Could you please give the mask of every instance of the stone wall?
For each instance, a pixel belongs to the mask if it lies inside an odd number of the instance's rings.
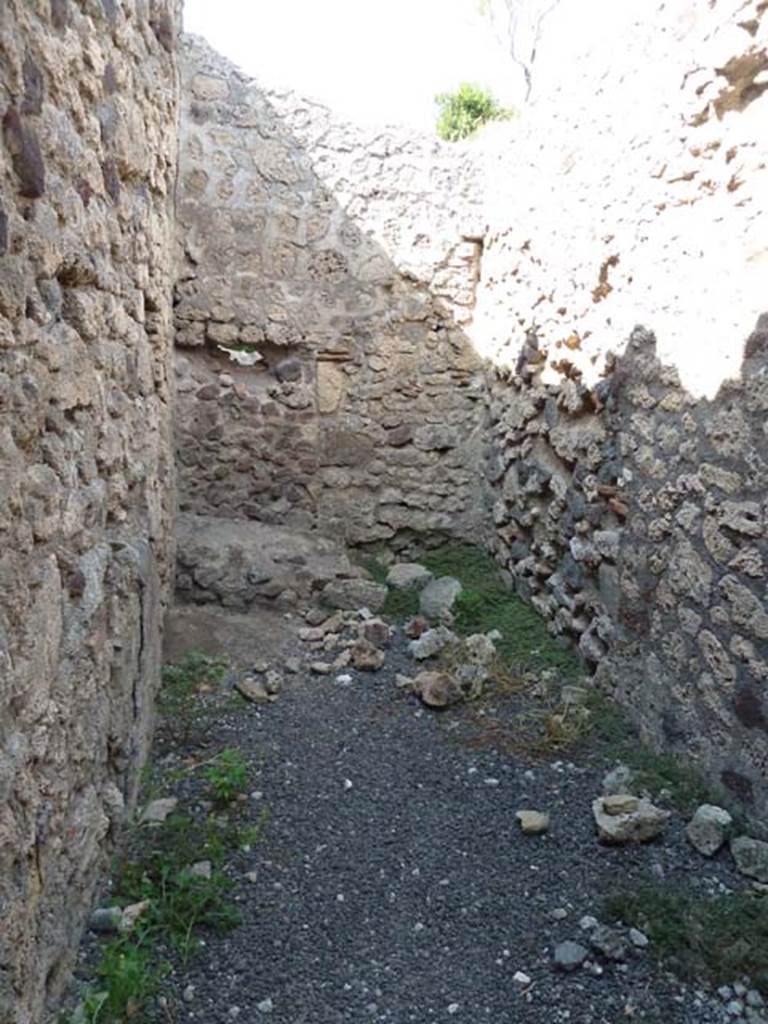
[[[174,51],[178,13],[175,0],[5,0],[0,6],[0,642],[0,1018],[6,1024],[36,1024],[48,1018],[75,952],[83,920],[117,826],[131,807],[151,725],[151,704],[159,673],[161,624],[171,576],[172,466],[169,425],[172,250],[170,195],[175,172],[177,91]]]
[[[185,43],[179,214],[182,261],[176,308],[179,407],[177,417],[180,505],[184,512],[248,519],[322,531],[356,544],[400,540],[417,532],[443,531],[465,536],[481,535],[486,519],[481,470],[483,387],[481,364],[465,333],[474,307],[481,252],[480,193],[467,156],[430,140],[391,131],[369,132],[334,121],[326,109],[296,97],[261,90],[199,40]]]
[[[187,42],[179,214],[181,268],[176,309],[180,401],[177,420],[182,509],[191,514],[315,529],[355,543],[401,543],[418,533],[446,532],[488,543],[517,586],[557,632],[575,641],[603,684],[632,709],[648,740],[681,748],[707,764],[756,814],[766,809],[766,600],[765,329],[750,333],[763,310],[768,252],[759,214],[768,179],[765,143],[768,15],[762,0],[668,1],[640,11],[628,3],[607,6],[596,26],[576,0],[549,5],[529,64],[531,101],[516,121],[489,126],[477,142],[451,148],[394,130],[366,131],[336,121],[322,106],[258,87],[197,40]],[[206,576],[187,566],[191,589],[201,593]]]
[[[768,456],[768,346],[765,318],[768,259],[762,212],[768,181],[764,126],[768,112],[768,17],[765,3],[720,2],[706,5],[674,0],[638,14],[632,5],[611,5],[598,32],[583,24],[575,2],[563,0],[547,21],[533,73],[534,101],[518,123],[489,129],[479,158],[486,161],[488,228],[473,335],[478,350],[488,359],[493,447],[488,473],[495,489],[496,553],[519,587],[556,631],[576,641],[601,682],[629,706],[648,740],[695,756],[757,816],[768,810],[768,595],[764,581],[768,554]],[[625,53],[644,55],[627,66]]]

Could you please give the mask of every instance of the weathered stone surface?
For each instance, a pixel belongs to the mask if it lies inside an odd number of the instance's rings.
[[[176,58],[145,28],[147,4],[124,0],[114,34],[99,3],[3,1],[0,7],[0,326],[0,711],[3,737],[0,759],[0,1019],[6,1024],[31,1024],[51,1017],[120,827],[134,809],[140,771],[146,755],[160,668],[162,623],[172,581],[174,492],[170,426],[173,257],[172,202],[176,160]],[[107,66],[129,85],[119,98],[124,125],[108,141],[100,135],[98,113],[108,98]],[[111,158],[131,180],[121,194],[119,216],[106,198],[99,164]],[[177,22],[176,0],[158,0],[151,5]]]
[[[686,827],[686,835],[693,846],[701,853],[706,856],[713,856],[724,844],[728,836],[728,831],[732,823],[732,816],[725,810],[717,806],[704,804],[698,807],[693,817]]]
[[[180,502],[182,511],[261,520],[305,530],[313,527],[354,543],[374,543],[411,531],[483,536],[490,519],[482,495],[482,403],[469,378],[482,364],[462,325],[470,318],[481,249],[462,236],[476,233],[482,200],[466,158],[428,138],[387,130],[385,147],[379,130],[346,125],[329,111],[283,91],[272,92],[247,79],[198,39],[184,42],[182,134],[178,211],[185,253],[176,292],[179,386],[177,411]],[[224,394],[218,387],[222,370],[234,378]],[[258,357],[250,366],[240,362],[245,348]],[[403,182],[415,174],[414,187],[403,190]]]
[[[332,583],[347,584],[367,584],[366,580],[346,579],[353,570],[348,555],[336,542],[260,523],[182,514],[177,519],[177,591],[181,599],[201,604],[214,602],[233,609],[247,609],[256,604],[281,607],[293,607],[301,600],[308,600],[320,589]],[[333,619],[327,611],[320,619],[319,638],[339,625],[341,619]]]

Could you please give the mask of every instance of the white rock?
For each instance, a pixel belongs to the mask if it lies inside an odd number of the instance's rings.
[[[521,987],[526,987],[530,985],[532,980],[527,974],[521,971],[516,971],[512,979],[515,984]]]

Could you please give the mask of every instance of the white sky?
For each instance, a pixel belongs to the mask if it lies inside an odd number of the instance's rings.
[[[431,128],[435,119],[434,95],[469,80],[488,87],[502,103],[515,106],[517,83],[512,62],[493,35],[486,19],[478,14],[475,0],[298,0],[185,0],[185,30],[205,36],[214,47],[241,66],[245,72],[271,87],[287,86],[306,96],[315,98],[357,121],[393,122]]]

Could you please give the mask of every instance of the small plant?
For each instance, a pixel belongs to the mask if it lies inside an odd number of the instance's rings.
[[[247,784],[248,766],[243,754],[237,748],[225,748],[210,762],[205,771],[205,776],[212,789],[217,802],[225,804],[230,803],[241,793],[245,790]]]
[[[710,981],[716,984],[728,983],[743,976],[749,977],[755,986],[768,994],[768,898],[751,892],[740,892],[708,897],[680,887],[649,880],[646,884],[613,893],[606,901],[605,908],[608,917],[642,929],[651,940],[651,948],[659,959],[685,979]]]
[[[75,1010],[63,1018],[62,1024],[117,1024],[132,1019],[140,1019],[136,1016],[157,992],[162,981],[170,971],[170,965],[164,962],[160,964],[154,962],[153,951],[141,942],[126,936],[109,941],[102,949],[101,958],[96,971],[99,980],[87,989]]]
[[[132,931],[103,944],[100,959],[94,970],[96,978],[88,988],[75,1011],[64,1018],[61,1024],[119,1024],[146,1019],[141,1015],[172,968],[165,960],[158,960],[158,948],[172,949],[183,967],[199,947],[201,930],[227,931],[237,926],[241,918],[229,895],[233,885],[222,869],[229,855],[256,842],[267,816],[264,810],[257,826],[244,826],[225,815],[198,819],[182,814],[172,814],[159,829],[142,829],[129,844],[131,851],[116,865],[114,899],[121,906],[147,901],[147,907]],[[194,863],[209,861],[210,872],[192,871]]]
[[[509,120],[513,115],[513,111],[501,107],[489,91],[474,84],[463,82],[455,92],[440,94],[434,99],[440,108],[436,126],[438,136],[443,140],[453,142],[468,138],[472,135],[484,124],[492,120]]]

